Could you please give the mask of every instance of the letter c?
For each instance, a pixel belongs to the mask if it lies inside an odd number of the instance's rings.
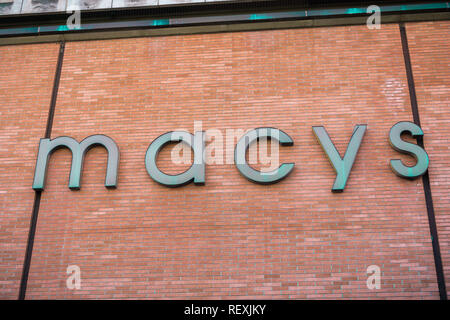
[[[273,128],[257,128],[250,131],[242,137],[238,142],[235,149],[235,164],[240,173],[250,181],[260,184],[273,184],[278,182],[288,176],[292,170],[295,164],[293,163],[284,163],[276,169],[269,172],[264,172],[258,171],[249,166],[246,160],[246,153],[251,143],[260,139],[261,138],[266,137],[277,140],[283,146],[292,146],[293,144],[291,137],[281,130]]]

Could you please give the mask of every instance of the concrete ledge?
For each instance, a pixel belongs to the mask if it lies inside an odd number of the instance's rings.
[[[132,29],[121,29],[105,31],[90,31],[45,35],[12,37],[0,38],[0,45],[30,44],[35,43],[43,43],[65,41],[79,41],[109,39],[164,36],[211,33],[250,31],[277,29],[302,28],[354,25],[361,25],[366,24],[367,16],[359,16],[355,17],[346,17],[306,19],[283,21],[251,22],[239,23],[217,24],[176,27],[167,27]],[[382,15],[381,20],[382,24],[407,22],[450,20],[450,12],[436,12],[434,13],[400,14],[390,15]]]

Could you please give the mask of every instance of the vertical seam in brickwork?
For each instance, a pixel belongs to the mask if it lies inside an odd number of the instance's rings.
[[[56,103],[59,86],[60,79],[62,66],[64,55],[65,45],[65,41],[61,42],[60,47],[57,65],[55,73],[54,82],[51,99],[47,122],[47,125],[45,134],[45,138],[50,138],[51,134]]]
[[[19,292],[18,300],[25,300],[28,278],[32,255],[35,234],[41,198],[41,191],[35,191],[35,195],[34,202],[30,224],[26,249]],[[65,46],[65,42],[64,41],[60,43],[60,47],[57,64],[55,72],[52,94],[50,103],[45,134],[45,138],[50,138],[52,127],[58,91],[60,79]]]
[[[432,245],[438,285],[440,297],[441,300],[447,300],[447,295],[446,288],[439,242],[431,190],[428,170],[422,177],[424,193],[425,197]],[[412,68],[406,31],[404,23],[399,23],[402,46],[406,72],[410,96],[410,99],[414,123],[420,126],[420,119],[415,88],[415,86]],[[423,136],[418,136],[417,141],[418,145],[424,149],[424,143]]]

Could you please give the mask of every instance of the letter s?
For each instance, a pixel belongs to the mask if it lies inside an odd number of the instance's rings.
[[[415,166],[409,167],[404,165],[399,159],[391,160],[390,163],[391,168],[395,174],[402,178],[413,179],[422,175],[427,171],[429,164],[429,159],[428,155],[424,149],[418,145],[403,141],[401,138],[401,134],[405,132],[410,133],[413,137],[422,136],[424,134],[421,128],[417,125],[411,122],[399,122],[392,127],[389,134],[390,143],[393,149],[401,153],[404,153],[413,156],[417,162]]]

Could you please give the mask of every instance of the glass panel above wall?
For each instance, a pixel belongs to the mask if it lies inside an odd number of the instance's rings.
[[[113,0],[112,8],[128,7],[132,7],[149,6],[154,6],[158,5],[158,0]]]
[[[182,4],[186,4],[203,3],[207,2],[209,3],[214,2],[237,1],[235,0],[112,0],[113,2],[112,8],[126,7],[130,7],[151,6],[158,6],[156,5],[164,6],[177,5]]]
[[[140,14],[134,8],[141,7],[145,9],[153,9],[160,7],[166,10],[170,9],[177,10],[181,7],[191,11],[198,7],[208,7],[213,8],[215,4],[219,7],[228,7],[228,9],[222,8],[225,12],[230,12],[230,8],[234,8],[235,5],[240,8],[246,10],[253,7],[257,10],[271,10],[270,7],[275,5],[276,11],[281,10],[278,4],[285,3],[286,10],[296,10],[300,13],[308,11],[307,16],[326,16],[342,14],[365,14],[368,2],[361,0],[339,0],[317,1],[300,0],[292,1],[293,3],[274,0],[157,0],[0,0],[0,16],[26,14],[33,13],[45,15],[69,11],[73,11],[78,9],[83,10],[117,11],[123,8],[133,8],[133,12]],[[449,1],[442,1],[436,0],[436,4],[425,0],[417,0],[421,3],[408,4],[408,1],[394,0],[386,0],[379,4],[390,11],[420,10],[437,9],[441,10],[443,4],[448,9],[450,8]],[[255,11],[252,20],[264,19],[267,17],[259,14]],[[123,17],[122,13],[114,17]]]
[[[79,9],[84,10],[103,9],[108,8],[112,8],[112,0],[68,0],[68,7],[67,5],[68,10],[75,10]]]
[[[52,12],[65,11],[66,9],[66,0],[23,0],[23,6],[21,12],[22,13],[33,13],[48,12]]]
[[[15,14],[21,13],[20,12],[22,5],[22,0],[0,0],[0,15]]]
[[[235,0],[0,0],[0,15],[35,13],[58,12],[64,12],[67,10],[78,10],[76,9],[87,10],[115,8],[138,7],[165,6],[188,4],[213,3],[215,2],[220,3],[229,1],[240,2]],[[265,1],[263,0],[254,0],[257,1]]]
[[[170,5],[177,4],[192,3],[205,2],[205,0],[159,0],[159,5]]]

